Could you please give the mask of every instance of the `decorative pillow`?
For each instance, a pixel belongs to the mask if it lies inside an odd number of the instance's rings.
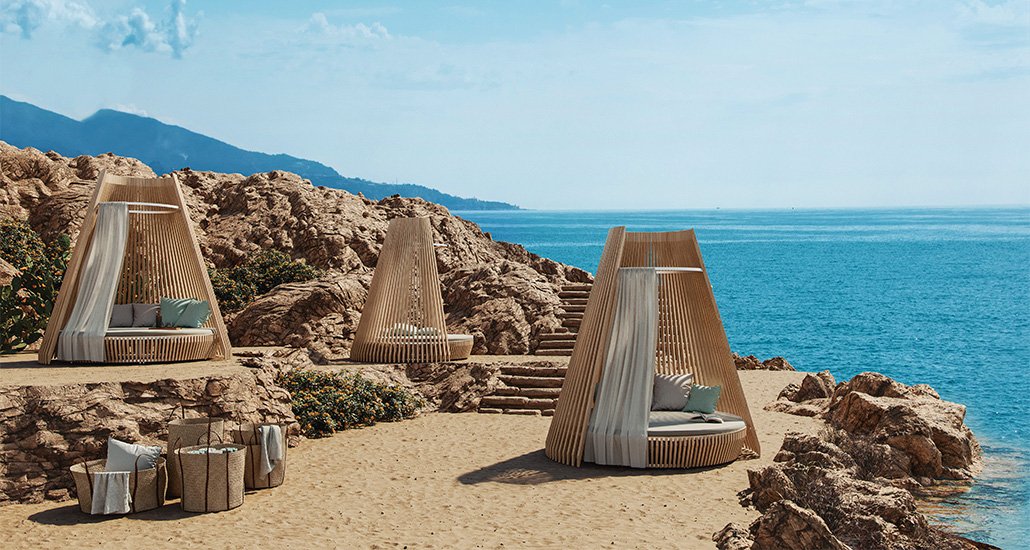
[[[653,388],[653,396],[651,410],[662,411],[682,411],[687,404],[693,378],[693,374],[671,375],[659,374],[655,376]]]
[[[132,327],[157,327],[157,314],[160,307],[156,304],[142,304],[132,303],[133,313],[133,318]]]
[[[155,468],[161,453],[161,446],[147,446],[123,442],[109,437],[108,444],[108,450],[105,471],[110,472],[133,472],[136,468],[142,470]]]
[[[173,327],[178,326],[179,319],[185,311],[188,306],[193,300],[192,298],[168,298],[162,297],[160,300],[161,326],[166,327]]]
[[[112,308],[112,315],[109,323],[109,327],[133,327],[133,304],[114,304]]]
[[[174,326],[182,327],[199,328],[207,321],[211,314],[211,308],[208,301],[195,300],[191,300],[176,322]]]
[[[714,413],[721,393],[721,386],[705,386],[693,384],[690,389],[689,397],[683,410],[686,412],[698,412],[708,414]]]

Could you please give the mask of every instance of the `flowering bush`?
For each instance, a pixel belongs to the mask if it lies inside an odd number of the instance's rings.
[[[337,431],[373,425],[377,422],[399,420],[413,417],[424,404],[422,399],[404,388],[376,383],[359,375],[328,372],[294,370],[281,375],[277,379],[278,384],[290,391],[292,398],[292,408],[305,436],[315,438],[328,436]]]
[[[0,287],[0,353],[16,352],[24,349],[42,337],[63,279],[70,252],[70,238],[63,234],[51,243],[45,243],[27,222],[10,219],[0,220],[0,257],[19,271],[10,284]]]
[[[209,274],[221,311],[225,313],[241,310],[257,297],[267,293],[280,284],[306,281],[319,277],[322,272],[318,268],[299,261],[294,261],[286,254],[277,250],[264,250],[252,257],[242,264],[231,268],[209,268]]]

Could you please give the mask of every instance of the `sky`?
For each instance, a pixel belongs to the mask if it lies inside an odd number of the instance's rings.
[[[286,153],[323,162],[343,174],[377,181],[419,183],[459,195],[506,201],[537,209],[632,209],[1030,205],[1030,0],[695,2],[437,2],[0,0],[0,93],[79,119],[103,107],[143,114],[253,150]]]

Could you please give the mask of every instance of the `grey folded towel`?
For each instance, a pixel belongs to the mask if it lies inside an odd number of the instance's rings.
[[[280,426],[276,425],[265,425],[258,428],[259,436],[261,443],[261,451],[259,465],[259,476],[265,476],[271,473],[277,466],[283,457],[283,451],[282,432]]]
[[[97,472],[91,474],[92,479],[91,514],[97,515],[120,514],[127,514],[131,512],[131,495],[129,489],[129,472]]]

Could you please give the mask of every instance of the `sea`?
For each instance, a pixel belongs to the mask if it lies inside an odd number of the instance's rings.
[[[800,371],[829,370],[840,382],[864,371],[878,371],[906,384],[927,383],[944,398],[967,405],[967,424],[974,431],[985,453],[985,471],[969,489],[944,498],[930,509],[932,520],[959,534],[1004,548],[1030,548],[1030,274],[1030,207],[1023,208],[921,209],[606,211],[470,211],[454,213],[478,224],[496,240],[522,244],[531,252],[595,273],[608,229],[621,224],[631,231],[665,231],[695,228],[732,349],[763,358],[783,355]]]

